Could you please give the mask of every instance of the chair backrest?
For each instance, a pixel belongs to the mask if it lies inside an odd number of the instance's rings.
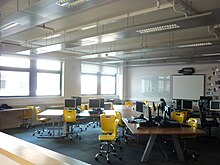
[[[41,107],[37,106],[35,108],[36,120],[39,121],[40,119],[40,117],[36,114],[39,114],[41,111],[42,113],[42,111]]]
[[[117,119],[115,119],[113,125],[113,130],[112,137],[113,135],[115,140],[117,138],[118,128],[118,124],[119,120]]]
[[[116,117],[115,115],[110,115],[102,114],[100,115],[101,129],[103,133],[113,133],[114,129],[113,127]]]
[[[180,123],[184,123],[185,120],[185,116],[184,112],[180,112],[174,111],[173,113],[172,111],[171,118],[173,120],[175,120],[179,122]]]
[[[31,108],[31,110],[25,110],[24,113],[24,117],[27,118],[31,118],[32,116],[32,112],[33,112],[35,107],[33,106],[28,106],[25,108]]]
[[[134,105],[135,104],[131,101],[125,101],[125,106],[128,107],[133,107]]]
[[[123,121],[122,120],[122,116],[121,112],[117,111],[115,111],[116,115],[116,119],[120,120],[118,122],[119,127],[120,126],[123,126],[124,128],[125,125]]]
[[[76,110],[64,110],[63,113],[63,121],[66,122],[72,123],[76,123],[76,117],[77,115]]]
[[[193,128],[198,128],[198,119],[194,118],[189,118],[187,122],[188,124],[189,125]]]

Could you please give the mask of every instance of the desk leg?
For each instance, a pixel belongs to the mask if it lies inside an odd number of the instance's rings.
[[[171,135],[172,137],[175,149],[176,152],[178,157],[179,161],[185,161],[185,159],[181,148],[179,142],[177,135]]]
[[[157,136],[158,135],[150,135],[150,137],[148,141],[145,149],[141,159],[141,162],[148,161],[150,154],[152,150],[153,146],[155,142],[155,140]]]

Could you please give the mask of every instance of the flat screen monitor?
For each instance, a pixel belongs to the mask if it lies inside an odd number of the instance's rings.
[[[81,97],[77,96],[73,96],[70,98],[75,99],[76,99],[76,106],[81,106]]]
[[[143,113],[143,110],[144,102],[138,101],[136,101],[136,111]]]
[[[213,111],[220,111],[220,100],[211,100],[210,103],[210,110]]]
[[[96,98],[90,98],[89,101],[89,107],[92,108],[104,108],[104,99]]]
[[[143,112],[144,118],[150,121],[152,120],[151,109],[152,108],[147,105],[143,105]]]
[[[65,108],[70,109],[75,109],[76,107],[76,99],[66,99],[64,100]]]
[[[199,105],[200,106],[203,108],[208,109],[210,108],[210,101],[212,100],[212,96],[200,96]]]
[[[191,100],[182,100],[182,109],[192,109],[193,101]]]

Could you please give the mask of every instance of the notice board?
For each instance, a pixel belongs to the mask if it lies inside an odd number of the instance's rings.
[[[205,75],[173,75],[172,78],[172,99],[182,99],[195,100],[199,100],[200,96],[204,96],[205,86]]]

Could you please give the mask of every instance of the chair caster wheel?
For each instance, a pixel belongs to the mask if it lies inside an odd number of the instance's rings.
[[[122,160],[122,157],[119,157],[119,160]]]
[[[110,160],[107,160],[108,165],[110,162]]]
[[[98,157],[95,157],[96,162],[98,159]]]

